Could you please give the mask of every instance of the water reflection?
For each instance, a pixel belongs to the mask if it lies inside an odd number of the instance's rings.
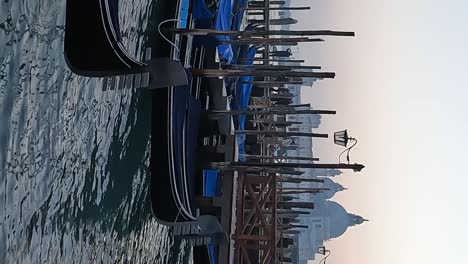
[[[124,90],[101,92],[102,80],[94,78],[82,78],[71,73],[66,67],[63,57],[63,47],[65,12],[65,1],[39,1],[31,0],[13,1],[3,0],[0,5],[0,158],[0,259],[6,262],[37,263],[62,262],[66,263],[103,261],[108,263],[121,262],[144,263],[151,262],[166,263],[170,257],[168,253],[171,246],[168,230],[157,224],[151,216],[148,202],[150,133],[149,115],[151,102],[147,93]],[[140,0],[122,1],[120,18],[124,41],[129,50],[137,57],[143,57],[146,26],[152,9],[156,4]]]

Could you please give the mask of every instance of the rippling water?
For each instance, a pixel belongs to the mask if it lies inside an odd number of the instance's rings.
[[[74,75],[66,67],[63,56],[63,47],[65,16],[65,1],[43,0],[2,0],[0,6],[0,205],[0,263],[49,263],[96,262],[167,263],[171,258],[169,251],[172,243],[167,228],[157,224],[151,216],[148,198],[150,138],[150,99],[148,93],[124,89],[105,92],[101,92],[102,80],[97,78],[85,78]],[[121,1],[120,16],[122,32],[127,49],[138,57],[142,58],[146,27],[152,8],[157,4],[147,0]]]

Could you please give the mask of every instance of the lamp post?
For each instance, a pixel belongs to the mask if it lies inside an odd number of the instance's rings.
[[[350,139],[348,135],[347,130],[342,130],[344,131],[339,131],[334,133],[334,143],[338,145],[346,147],[346,146],[348,143],[349,139]]]
[[[322,246],[317,248],[317,253],[324,255],[324,257],[320,260],[319,264],[321,263],[325,264],[327,258],[330,256],[331,252],[331,251],[326,249],[325,246]]]
[[[341,158],[342,154],[347,153],[346,157],[347,159],[347,164],[350,164],[349,152],[357,143],[357,139],[349,136],[347,130],[343,130],[334,133],[334,143],[341,146],[345,147],[346,149],[340,153],[338,160],[339,160],[339,164],[343,164],[341,162]],[[353,144],[349,147],[347,147],[348,143],[349,143]]]
[[[212,168],[216,169],[225,170],[245,170],[249,168],[271,168],[312,169],[345,169],[352,170],[358,172],[362,170],[365,166],[361,164],[350,164],[349,159],[349,151],[357,144],[357,140],[349,136],[346,130],[334,132],[334,140],[335,144],[342,146],[347,147],[348,143],[352,142],[352,145],[339,154],[339,161],[337,164],[325,163],[305,163],[291,162],[285,163],[265,162],[214,162],[210,164]],[[341,155],[345,153],[347,151],[347,163],[343,163],[340,161]]]

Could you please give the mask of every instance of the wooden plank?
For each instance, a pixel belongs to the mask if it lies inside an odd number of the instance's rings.
[[[106,91],[108,89],[108,85],[109,81],[108,77],[104,77],[103,80],[102,87],[102,91]]]
[[[152,56],[152,51],[151,47],[147,47],[145,51],[145,61],[147,61],[151,60]]]
[[[126,76],[126,80],[125,87],[127,89],[132,89],[133,87],[133,74],[130,74]]]
[[[120,75],[122,76],[118,76],[118,90],[122,90],[124,88],[125,82],[125,75]]]
[[[134,83],[133,88],[140,88],[141,86],[141,74],[138,73],[134,75]]]
[[[110,80],[110,90],[114,90],[116,86],[116,82],[117,82],[116,76],[112,76]]]
[[[150,74],[149,72],[144,72],[146,73],[142,73],[141,87],[145,87],[144,88],[148,87],[149,84]]]

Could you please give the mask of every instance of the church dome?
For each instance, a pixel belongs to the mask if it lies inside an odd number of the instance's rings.
[[[329,235],[328,239],[336,238],[342,235],[347,229],[350,226],[358,225],[368,220],[366,220],[360,216],[348,213],[341,205],[335,202],[331,201],[326,201],[326,206],[328,213],[329,221]]]
[[[336,183],[329,178],[323,178],[324,182],[321,187],[324,188],[329,189],[324,191],[319,195],[319,196],[324,199],[329,199],[333,197],[336,193],[337,192],[344,190],[346,189],[341,185],[337,183]]]

